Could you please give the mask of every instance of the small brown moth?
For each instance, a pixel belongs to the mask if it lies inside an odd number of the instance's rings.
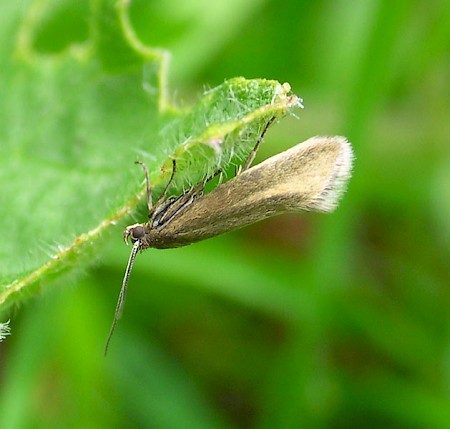
[[[141,163],[146,177],[147,202],[149,214],[147,223],[129,225],[124,232],[124,239],[127,244],[130,238],[133,245],[121,288],[113,322],[105,347],[105,355],[113,333],[122,313],[130,274],[137,253],[148,248],[173,248],[187,245],[237,229],[279,214],[304,211],[331,212],[335,209],[351,175],[353,153],[349,142],[343,137],[314,137],[264,161],[256,166],[249,168],[272,120],[265,127],[252,152],[235,177],[227,182],[219,185],[209,193],[204,194],[204,188],[208,179],[179,196],[166,198],[175,174],[176,164],[174,159],[171,178],[159,200],[153,206],[148,171],[145,165]]]

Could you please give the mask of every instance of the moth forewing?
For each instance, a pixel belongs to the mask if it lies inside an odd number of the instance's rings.
[[[344,137],[314,137],[259,164],[245,171],[229,181],[219,186],[209,193],[196,199],[194,203],[187,206],[162,228],[153,232],[154,247],[165,248],[182,246],[221,234],[278,214],[291,212],[310,211],[330,212],[336,207],[351,175],[353,155],[350,145]]]

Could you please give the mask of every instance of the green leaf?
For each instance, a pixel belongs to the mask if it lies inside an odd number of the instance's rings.
[[[6,306],[36,292],[62,274],[77,269],[84,269],[101,246],[107,232],[133,211],[144,196],[142,171],[133,165],[134,159],[144,160],[149,166],[152,184],[159,190],[170,174],[172,159],[177,159],[176,188],[178,192],[231,164],[239,164],[250,152],[263,127],[271,117],[280,118],[291,108],[299,105],[298,98],[291,94],[289,85],[263,79],[247,80],[243,78],[232,79],[209,91],[190,109],[179,110],[168,101],[166,83],[167,55],[165,51],[144,46],[135,35],[128,21],[128,2],[93,1],[90,8],[81,5],[77,13],[72,13],[73,2],[35,2],[28,8],[26,16],[18,2],[3,2],[0,8],[5,24],[0,30],[0,37],[10,40],[10,51],[1,51],[0,102],[0,178],[1,188],[0,305]],[[64,24],[63,18],[71,15],[67,38],[55,44],[52,30]],[[87,26],[82,26],[85,12],[89,17]]]

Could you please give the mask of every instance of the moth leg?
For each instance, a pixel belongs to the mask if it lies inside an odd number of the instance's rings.
[[[163,229],[177,216],[187,207],[193,203],[199,197],[203,195],[206,184],[220,174],[219,185],[222,178],[222,170],[218,169],[213,175],[207,177],[196,185],[192,187],[177,198],[170,200],[172,197],[167,200],[157,204],[155,207],[152,219],[153,219],[153,225],[157,227],[160,231]]]
[[[140,161],[135,161],[135,164],[139,164],[143,168],[145,176],[146,184],[147,205],[149,213],[152,211],[152,192],[150,183],[149,178],[149,174],[148,169],[145,163]]]
[[[176,171],[176,161],[174,158],[172,161],[172,171],[171,176],[162,194],[155,205],[156,207],[162,203],[166,200],[167,194],[173,182]]]
[[[237,175],[243,172],[248,169],[251,165],[262,142],[268,129],[275,119],[275,116],[272,116],[265,126],[255,145],[253,149],[250,153],[246,161],[243,165],[238,167],[236,174]]]
[[[197,190],[196,193],[203,192],[204,188],[205,188],[206,184],[214,179],[219,175],[219,179],[217,185],[218,187],[223,181],[223,171],[222,169],[218,169],[215,173],[210,176],[205,178],[202,183],[201,183],[194,188],[195,189]]]
[[[206,184],[212,180],[217,176],[220,174],[218,186],[222,181],[222,173],[223,173],[222,169],[220,169],[210,176],[206,177],[203,181],[194,186],[186,192],[183,196],[186,200],[187,202],[191,197],[194,199],[203,194]]]

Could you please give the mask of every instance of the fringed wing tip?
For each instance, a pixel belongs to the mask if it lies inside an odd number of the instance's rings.
[[[325,138],[339,147],[339,151],[327,183],[320,194],[314,202],[312,209],[321,212],[331,212],[335,210],[341,198],[346,190],[348,181],[351,177],[354,157],[353,151],[351,145],[345,137],[339,136],[334,136]]]

